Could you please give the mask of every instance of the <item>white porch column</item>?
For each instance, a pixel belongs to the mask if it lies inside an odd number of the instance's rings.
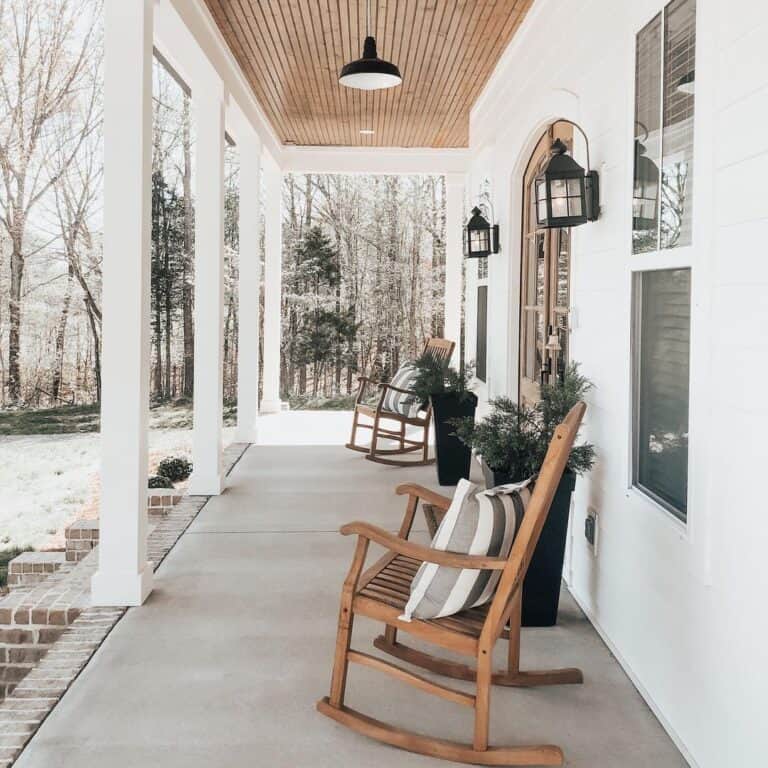
[[[463,291],[462,279],[463,261],[463,247],[462,228],[464,224],[463,217],[463,207],[465,180],[463,174],[446,174],[446,242],[444,320],[444,337],[455,341],[456,345],[452,361],[455,366],[461,358],[461,306]]]
[[[224,103],[222,82],[211,72],[192,85],[192,100],[196,138],[195,255],[195,332],[193,471],[188,492],[198,495],[217,495],[223,490],[222,461],[223,385],[223,305],[224,273]]]
[[[102,361],[100,542],[98,570],[92,578],[92,600],[95,605],[140,605],[152,589],[152,567],[146,560],[147,514],[147,438],[149,395],[150,258],[153,0],[141,0],[133,3],[111,2],[105,3],[104,166],[103,348]]]
[[[239,253],[239,288],[238,299],[239,307],[237,440],[241,442],[256,442],[256,423],[259,411],[258,396],[259,377],[260,261],[260,218],[261,196],[260,172],[261,162],[261,143],[256,133],[246,132],[239,142],[240,156]]]
[[[282,245],[282,213],[281,209],[282,191],[282,172],[273,160],[265,158],[264,172],[266,193],[265,206],[265,266],[264,289],[264,315],[263,398],[260,409],[262,413],[275,413],[281,411],[280,392],[281,297]]]

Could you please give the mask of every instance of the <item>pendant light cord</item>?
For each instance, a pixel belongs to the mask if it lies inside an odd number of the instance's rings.
[[[370,29],[371,15],[370,10],[371,4],[371,0],[367,0],[366,24],[366,36],[370,38]]]

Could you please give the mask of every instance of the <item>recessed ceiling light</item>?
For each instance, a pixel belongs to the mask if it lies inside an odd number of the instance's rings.
[[[374,135],[375,131],[372,129],[360,129],[359,133],[362,135]]]

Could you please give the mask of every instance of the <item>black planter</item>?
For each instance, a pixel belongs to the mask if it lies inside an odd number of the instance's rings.
[[[571,496],[575,486],[576,474],[566,469],[560,481],[525,578],[523,590],[522,625],[528,627],[542,627],[556,625],[564,558]],[[518,481],[507,473],[494,472],[483,462],[482,467],[487,487]]]
[[[435,433],[435,450],[438,481],[440,485],[456,485],[460,479],[469,477],[471,462],[471,449],[459,440],[455,434],[455,426],[449,422],[453,419],[465,417],[474,417],[478,401],[477,396],[472,393],[468,393],[461,397],[456,394],[435,394],[431,396]]]

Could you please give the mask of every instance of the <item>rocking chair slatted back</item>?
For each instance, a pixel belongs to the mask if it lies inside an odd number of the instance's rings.
[[[586,406],[583,402],[579,402],[570,411],[563,423],[557,427],[538,475],[532,496],[511,550],[508,562],[503,572],[488,614],[480,643],[485,640],[492,645],[500,635],[509,618],[511,601],[522,585],[548,514],[553,499],[568,461]]]
[[[446,364],[449,362],[455,346],[454,342],[446,339],[438,338],[429,338],[424,349],[424,354],[428,354],[436,360]]]
[[[380,391],[377,405],[373,406],[366,401],[367,386],[377,386],[375,382],[366,377],[358,377],[359,387],[355,402],[350,440],[345,447],[366,454],[366,459],[379,463],[397,466],[424,465],[434,462],[429,457],[429,433],[432,415],[431,404],[426,404],[425,411],[414,416],[407,416],[384,407],[388,392],[402,392],[406,394],[414,394],[385,383],[378,383]],[[445,365],[449,363],[455,346],[455,342],[442,338],[429,338],[425,344],[422,355],[428,355]],[[358,429],[371,430],[371,442],[369,446],[357,444]],[[406,433],[407,427],[414,427],[421,432],[421,437]],[[396,457],[404,454],[421,455],[420,459],[400,459]],[[370,419],[372,423],[360,422],[360,416]],[[384,441],[385,445],[397,447],[380,447],[379,441]]]

